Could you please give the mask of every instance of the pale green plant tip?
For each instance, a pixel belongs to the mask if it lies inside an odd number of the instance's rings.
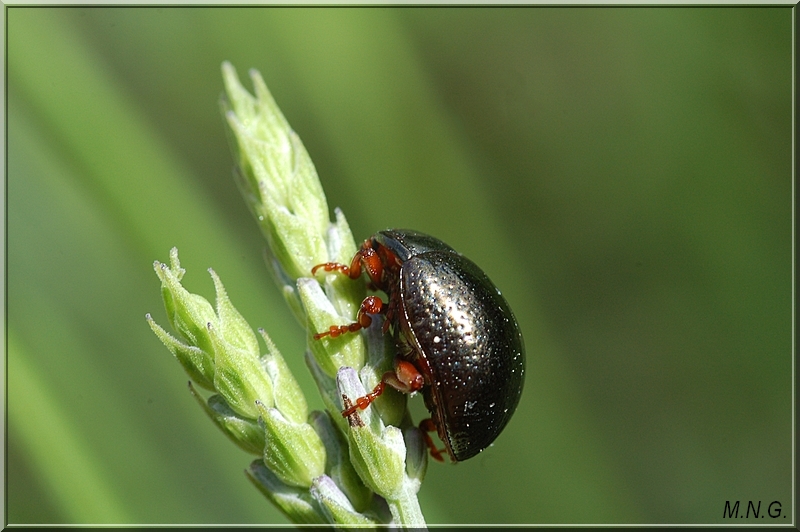
[[[181,268],[176,270],[156,261],[154,264],[154,268],[162,283],[162,295],[170,324],[189,344],[197,347],[207,353],[213,352],[212,342],[207,330],[207,324],[216,323],[217,318],[210,303],[199,295],[192,294],[185,290],[179,282],[184,272]]]
[[[219,330],[226,342],[249,353],[257,354],[259,349],[257,338],[243,316],[234,308],[229,299],[226,291],[220,279],[213,269],[209,268],[209,272],[213,281],[216,293],[216,311],[218,319]]]
[[[255,116],[255,108],[256,100],[243,86],[240,82],[237,72],[230,62],[226,61],[222,63],[222,70],[223,80],[228,100],[233,107],[234,113],[242,117],[250,117]]]
[[[269,408],[257,400],[256,405],[265,428],[266,434],[266,445],[263,456],[264,462],[272,472],[286,484],[291,486],[309,488],[313,479],[324,473],[326,454],[324,445],[312,426],[306,423],[295,423],[288,420],[275,408]]]
[[[334,208],[335,221],[330,230],[328,241],[330,257],[336,262],[345,263],[351,260],[358,248],[353,237],[348,223],[344,214],[339,207]]]
[[[324,279],[325,292],[341,316],[355,317],[361,302],[366,294],[366,288],[363,283],[352,282],[349,278],[339,275],[326,275]],[[350,228],[342,211],[334,208],[335,221],[328,230],[328,254],[331,261],[349,265],[358,248],[353,238]]]
[[[342,395],[355,399],[365,393],[361,382],[350,390],[339,381],[338,388],[334,378],[344,367],[352,368],[352,380],[358,381],[356,371],[361,370],[363,382],[374,386],[391,367],[394,354],[386,350],[386,337],[372,335],[369,365],[364,335],[348,334],[314,340],[312,334],[328,331],[331,326],[352,323],[365,293],[364,285],[337,274],[320,274],[317,279],[306,278],[314,265],[330,261],[348,264],[357,248],[344,215],[336,208],[334,224],[328,221],[326,202],[313,165],[299,139],[289,126],[259,74],[251,71],[255,97],[246,94],[231,66],[226,63],[222,68],[233,110],[225,115],[237,139],[241,165],[243,189],[271,247],[274,260],[270,267],[290,304],[300,301],[303,311],[293,310],[308,329],[309,349],[306,359],[335,423],[348,434],[349,466],[360,474],[364,484],[388,499],[394,520],[405,525],[425,526],[415,495],[426,464],[427,454],[416,447],[408,467],[413,476],[406,476],[406,450],[403,434],[396,426],[386,426],[381,418],[397,424],[408,423],[405,396],[389,391],[374,403],[381,415],[371,407],[354,415],[354,420],[364,416],[365,426],[351,429],[340,415]],[[319,242],[325,245],[324,254],[312,251],[306,261],[302,250],[318,250]],[[334,507],[347,513],[347,505],[331,505],[326,511],[331,512]],[[344,480],[331,481],[340,493]],[[288,149],[297,157],[287,165]],[[317,432],[325,438],[323,427],[317,427]],[[304,242],[291,242],[292,237]]]
[[[178,360],[191,379],[203,388],[213,391],[214,369],[213,358],[209,354],[194,346],[186,345],[175,338],[154,322],[150,314],[146,314],[146,319],[151,329],[162,342]]]
[[[329,225],[327,202],[311,159],[296,134],[292,131],[258,73],[250,71],[256,91],[255,99],[243,88],[231,64],[222,64],[223,76],[232,110],[226,113],[226,118],[238,144],[239,166],[247,200],[272,248],[287,273],[294,279],[306,275],[314,265],[326,261],[325,234]]]
[[[170,250],[169,254],[170,262],[170,268],[176,276],[179,281],[182,280],[185,270],[180,266],[180,262],[178,254],[178,248],[173,246]]]

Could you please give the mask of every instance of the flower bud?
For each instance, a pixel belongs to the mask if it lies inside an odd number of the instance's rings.
[[[255,403],[260,413],[266,432],[266,446],[264,452],[264,464],[283,482],[291,486],[303,487],[307,488],[311,486],[312,479],[324,473],[326,457],[324,445],[312,426],[307,423],[295,423],[288,420],[275,408],[270,408],[260,402]]]
[[[329,414],[315,410],[311,414],[309,422],[315,429],[325,446],[327,458],[326,472],[340,488],[355,509],[360,512],[366,510],[372,499],[372,493],[363,483],[350,462],[349,453],[346,440],[340,431],[332,423]]]
[[[258,357],[258,352],[251,352],[236,346],[226,341],[210,323],[209,330],[213,342],[216,370],[214,380],[214,387],[222,395],[233,410],[245,417],[255,420],[259,414],[258,410],[254,402],[258,401],[270,408],[274,404],[272,383]]]
[[[189,293],[180,283],[184,271],[180,266],[176,248],[172,248],[170,252],[171,267],[157,261],[153,264],[155,270],[162,283],[162,295],[169,320],[174,330],[178,332],[190,345],[197,347],[206,353],[213,352],[210,338],[207,329],[207,323],[216,323],[217,317],[210,303],[201,296]]]
[[[222,431],[226,435],[238,446],[246,452],[257,455],[262,455],[265,445],[265,437],[264,430],[257,422],[243,418],[234,412],[221,396],[217,394],[210,396],[207,402],[197,393],[190,382],[189,389],[193,396],[209,417]]]
[[[191,379],[200,386],[208,390],[213,390],[214,370],[213,356],[197,347],[184,344],[175,338],[154,322],[150,314],[146,314],[146,319],[152,330],[162,342],[178,360]]]
[[[218,331],[226,342],[242,350],[253,354],[258,358],[259,348],[257,337],[242,315],[234,308],[220,279],[213,269],[209,268],[209,272],[212,278],[215,287],[216,295],[216,310],[218,321]]]
[[[339,316],[355,317],[366,294],[365,283],[358,282],[338,273],[329,273],[324,276],[324,291]],[[335,213],[336,221],[329,226],[327,232],[327,246],[329,261],[345,264],[349,264],[357,250],[356,244],[344,215],[340,209],[336,208]],[[322,274],[318,272],[317,280],[322,279]]]
[[[351,416],[350,429],[348,435],[350,443],[350,457],[354,467],[369,488],[388,499],[397,499],[402,488],[405,475],[405,446],[401,430],[393,426],[385,426],[372,407],[368,406],[365,410],[358,409]],[[366,391],[352,368],[342,367],[337,375],[337,383],[342,396],[353,402],[359,397],[366,395]]]

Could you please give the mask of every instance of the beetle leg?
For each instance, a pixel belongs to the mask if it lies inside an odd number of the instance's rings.
[[[359,278],[362,272],[362,267],[366,270],[371,280],[376,283],[380,283],[382,278],[383,268],[383,264],[380,257],[373,248],[371,240],[366,240],[352,258],[350,265],[334,262],[328,262],[315,265],[311,271],[314,276],[319,269],[323,269],[327,272],[338,271],[354,280]]]
[[[447,449],[438,450],[435,444],[429,433],[430,432],[438,431],[431,417],[423,420],[419,424],[419,428],[422,432],[423,436],[433,458],[441,462],[445,461],[441,453]]]
[[[397,358],[395,361],[395,368],[394,372],[388,372],[383,375],[382,381],[399,391],[405,393],[412,393],[421,389],[424,384],[424,378],[417,368],[410,362]]]
[[[342,417],[348,417],[354,413],[358,409],[366,409],[378,396],[382,394],[385,386],[382,380],[374,389],[373,391],[362,397],[357,398],[354,404],[342,411]]]
[[[354,256],[349,266],[344,264],[333,262],[322,263],[314,266],[311,271],[312,275],[315,275],[320,268],[327,272],[338,271],[352,279],[358,279],[361,274],[361,264],[362,252],[360,249]]]
[[[369,393],[362,397],[357,398],[354,404],[342,411],[342,416],[347,417],[354,413],[357,409],[365,409],[379,396],[383,393],[386,384],[404,393],[410,393],[420,390],[424,384],[424,379],[417,369],[409,362],[398,358],[395,363],[395,371],[391,371],[384,373],[381,380],[375,388]]]
[[[369,242],[367,240],[357,254],[360,255],[359,259],[359,263],[366,271],[372,284],[376,287],[383,289],[383,263],[378,253],[370,246],[368,246]]]
[[[326,336],[333,338],[337,337],[348,332],[355,332],[363,328],[368,328],[373,319],[368,314],[377,314],[383,312],[385,307],[381,299],[376,296],[367,296],[362,302],[356,317],[356,322],[346,325],[334,325],[330,326],[329,330],[314,335],[314,339],[318,340]]]
[[[389,294],[390,298],[387,306],[386,317],[382,327],[382,332],[386,334],[393,323],[397,323],[396,316],[398,312],[397,308],[401,305],[398,291],[394,291]]]

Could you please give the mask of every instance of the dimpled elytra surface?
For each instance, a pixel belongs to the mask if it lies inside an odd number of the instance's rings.
[[[512,311],[493,283],[473,262],[448,248],[425,252],[408,258],[401,267],[399,291],[402,303],[401,330],[406,329],[406,340],[415,350],[411,357],[424,359],[418,364],[430,385],[423,389],[426,404],[451,455],[459,461],[472,457],[492,443],[508,422],[518,403],[523,386],[525,365],[523,340]]]

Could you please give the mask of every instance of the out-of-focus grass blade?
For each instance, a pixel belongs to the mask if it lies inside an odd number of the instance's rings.
[[[107,76],[102,64],[59,17],[34,12],[30,18],[15,12],[13,30],[9,32],[10,46],[16,44],[15,53],[9,55],[10,94],[16,92],[36,110],[37,116],[50,130],[56,142],[86,171],[80,175],[84,186],[92,187],[144,257],[164,256],[176,237],[186,239],[185,245],[217,249],[220,257],[235,255],[239,251],[224,230],[224,220],[216,219],[222,214],[214,212],[212,203],[202,196],[191,183],[192,178],[159,142],[158,134],[150,130],[124,95],[124,89]],[[57,53],[48,45],[53,42],[62,43]],[[25,35],[24,42],[14,43],[15,36]]]
[[[141,118],[92,53],[58,16],[40,12],[34,19],[19,15],[8,35],[15,52],[10,55],[9,128],[9,326],[24,349],[19,352],[20,363],[30,370],[18,378],[14,365],[9,367],[9,408],[12,436],[25,453],[29,468],[42,473],[37,485],[46,486],[64,521],[127,523],[282,520],[241,475],[249,460],[241,454],[219,454],[227,443],[206,421],[185,389],[185,374],[146,326],[144,312],[162,315],[158,280],[152,270],[153,259],[165,259],[171,245],[179,245],[189,257],[208,252],[215,268],[226,278],[248,286],[248,307],[271,298],[262,288],[269,282],[240,257],[259,250],[246,250],[226,226],[224,218],[192,183],[192,178]],[[106,499],[117,501],[101,514],[76,499],[71,471],[51,467],[53,458],[42,445],[56,446],[82,434],[83,456],[94,462],[76,487],[88,495],[107,491]],[[56,433],[36,405],[43,395],[25,396],[26,374],[67,408]],[[195,497],[209,481],[229,497],[213,505]],[[277,329],[291,330],[292,320],[277,297],[273,306],[282,310],[269,318]],[[188,274],[202,283],[205,263]],[[165,431],[161,420],[171,418],[174,429]],[[18,430],[20,419],[26,423],[25,430]]]
[[[93,451],[70,422],[71,417],[64,412],[69,406],[62,399],[54,395],[38,374],[36,368],[30,365],[24,349],[13,330],[8,330],[8,370],[14,374],[10,381],[8,393],[14,397],[8,409],[9,428],[24,441],[27,452],[34,458],[31,462],[41,477],[49,479],[47,484],[53,495],[52,500],[56,502],[68,522],[81,523],[118,523],[131,522],[125,503],[119,500],[113,481],[96,461]]]

